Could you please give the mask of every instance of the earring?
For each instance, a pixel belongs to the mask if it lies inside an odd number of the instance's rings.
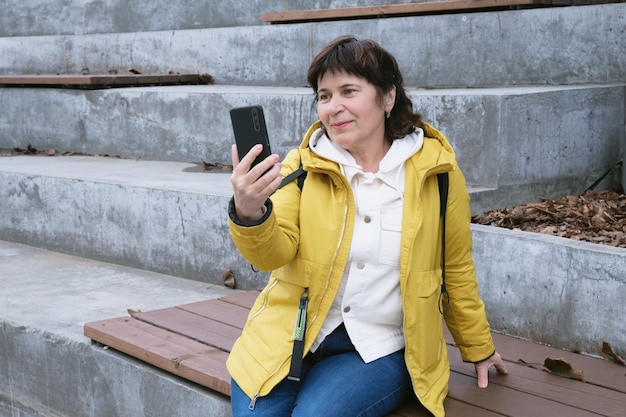
[[[386,118],[389,119],[390,117],[390,111],[387,111],[386,114]]]

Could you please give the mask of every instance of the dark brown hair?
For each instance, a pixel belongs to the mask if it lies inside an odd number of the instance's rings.
[[[326,46],[313,60],[308,71],[307,80],[316,95],[319,81],[326,73],[338,73],[343,72],[363,78],[373,85],[377,90],[378,98],[382,100],[383,96],[396,86],[396,96],[394,106],[389,117],[385,122],[385,138],[390,141],[401,138],[414,131],[414,127],[423,127],[421,115],[413,112],[413,105],[403,86],[403,79],[398,67],[396,59],[376,42],[370,39],[358,40],[352,36],[343,36],[336,39]]]

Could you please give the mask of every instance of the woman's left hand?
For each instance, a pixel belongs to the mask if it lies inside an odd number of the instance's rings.
[[[497,351],[491,357],[481,362],[475,363],[475,369],[477,374],[478,384],[479,388],[485,388],[488,386],[489,370],[491,366],[495,367],[499,374],[503,375],[507,375],[508,371],[501,356]]]

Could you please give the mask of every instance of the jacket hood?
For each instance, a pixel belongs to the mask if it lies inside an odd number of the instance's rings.
[[[422,149],[413,155],[407,162],[415,164],[416,171],[421,173],[432,170],[432,173],[437,173],[454,170],[455,163],[455,153],[451,145],[443,133],[428,123],[424,123],[424,143]],[[309,170],[317,168],[322,168],[329,169],[332,165],[337,166],[337,163],[329,160],[324,160],[315,156],[312,152],[310,148],[311,141],[316,131],[322,127],[321,121],[317,120],[308,129],[299,147],[301,159],[305,170]]]

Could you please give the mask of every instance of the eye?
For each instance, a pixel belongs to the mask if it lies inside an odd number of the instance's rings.
[[[356,89],[352,88],[345,88],[343,91],[343,95],[348,97],[352,96],[356,93]]]
[[[327,93],[318,93],[318,94],[317,98],[319,102],[325,102],[329,100],[330,99],[330,95]]]

